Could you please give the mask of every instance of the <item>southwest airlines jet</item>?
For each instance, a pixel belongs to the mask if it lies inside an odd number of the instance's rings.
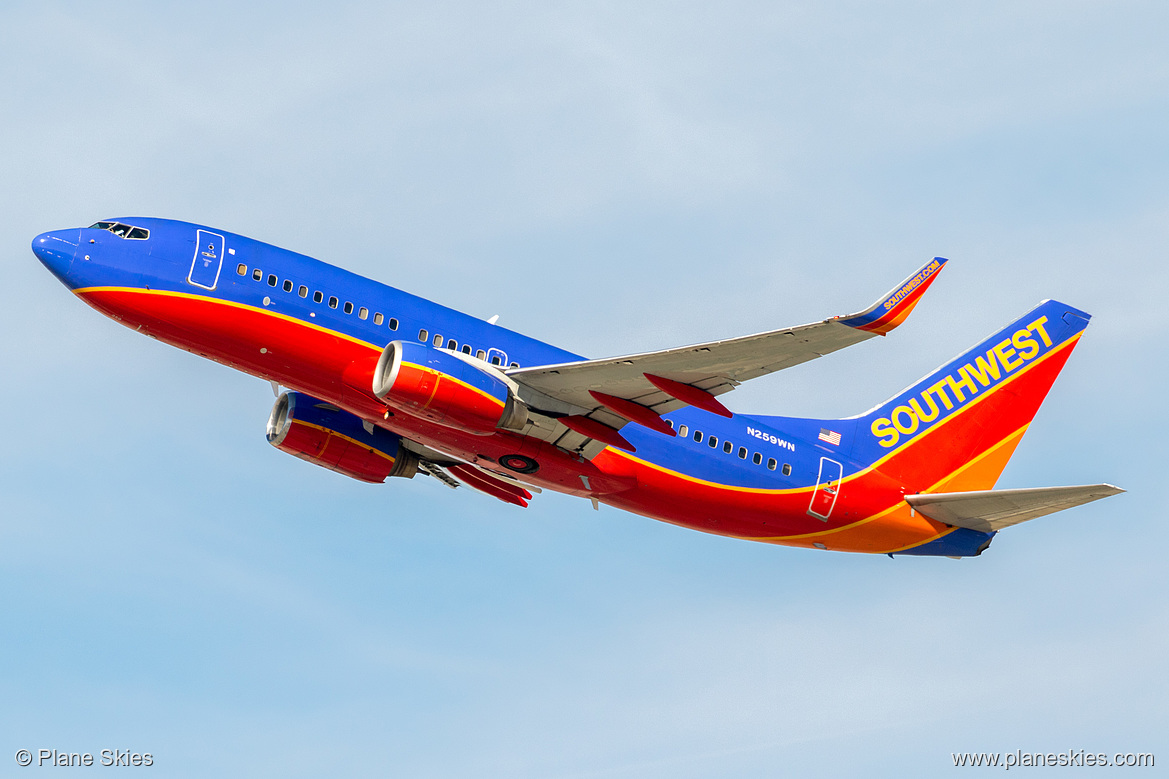
[[[267,439],[278,449],[363,482],[424,474],[452,486],[463,485],[524,508],[535,491],[554,490],[696,530],[750,540],[835,551],[962,557],[983,553],[1001,528],[1121,492],[1110,484],[994,491],[994,485],[1090,320],[1089,315],[1061,302],[1046,301],[895,396],[862,415],[834,420],[734,414],[718,399],[743,382],[890,332],[904,320],[947,262],[937,257],[861,313],[727,340],[591,360],[308,257],[228,232],[169,219],[127,218],[38,235],[31,246],[42,263],[85,303],[138,332],[270,381],[279,394],[267,425]]]

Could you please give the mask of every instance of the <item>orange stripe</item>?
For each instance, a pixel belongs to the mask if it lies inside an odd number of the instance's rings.
[[[432,386],[432,391],[426,401],[422,404],[422,408],[429,408],[434,399],[437,394],[440,385],[443,379],[443,374],[434,371],[435,375],[436,373],[434,382]]]
[[[341,332],[288,315],[267,309],[227,300],[188,293],[163,290],[152,290],[140,288],[111,286],[105,287],[97,287],[79,288],[72,291],[79,296],[88,295],[93,293],[112,292],[129,293],[165,297],[174,297],[221,305],[262,314],[304,326],[317,331],[344,339],[356,344],[366,346],[380,353],[381,348],[372,343]]]
[[[336,431],[316,424],[297,419],[293,419],[292,424],[298,425],[319,430],[331,436],[343,439],[363,449],[369,450],[387,460],[391,463],[395,463],[395,458],[383,452],[379,449],[367,443],[359,441]]]
[[[347,340],[355,344],[368,347],[377,354],[383,349],[375,344],[333,329],[292,316],[267,309],[227,300],[194,294],[164,290],[150,290],[141,288],[110,286],[98,286],[72,290],[79,296],[105,292],[129,293],[165,297],[175,297],[230,307],[264,315]],[[490,394],[459,379],[429,368],[411,363],[404,363],[435,374],[461,385],[482,395],[501,407],[505,405]]]

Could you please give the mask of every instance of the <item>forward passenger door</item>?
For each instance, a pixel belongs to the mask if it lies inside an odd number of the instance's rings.
[[[210,290],[215,290],[222,266],[224,251],[224,236],[204,230],[197,230],[195,251],[187,281],[192,284]]]

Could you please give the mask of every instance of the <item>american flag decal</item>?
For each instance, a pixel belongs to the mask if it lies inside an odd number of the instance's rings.
[[[841,443],[841,433],[821,428],[818,438],[821,440],[837,446]]]

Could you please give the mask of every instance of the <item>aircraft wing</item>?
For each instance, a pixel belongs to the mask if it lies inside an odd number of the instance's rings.
[[[652,422],[657,416],[690,404],[726,416],[732,415],[715,398],[745,381],[808,361],[878,335],[885,335],[905,319],[948,260],[936,257],[863,312],[810,324],[735,338],[646,353],[510,370],[506,374],[523,388],[535,393],[533,405],[559,413],[570,428],[579,416],[618,430],[630,420],[667,432]],[[586,421],[573,428],[586,437],[605,439],[588,433],[598,431]]]
[[[983,532],[993,532],[1025,521],[1123,492],[1125,491],[1108,483],[1095,485],[979,491],[952,493],[925,493],[905,496],[905,500],[920,513],[935,520],[951,525]]]

